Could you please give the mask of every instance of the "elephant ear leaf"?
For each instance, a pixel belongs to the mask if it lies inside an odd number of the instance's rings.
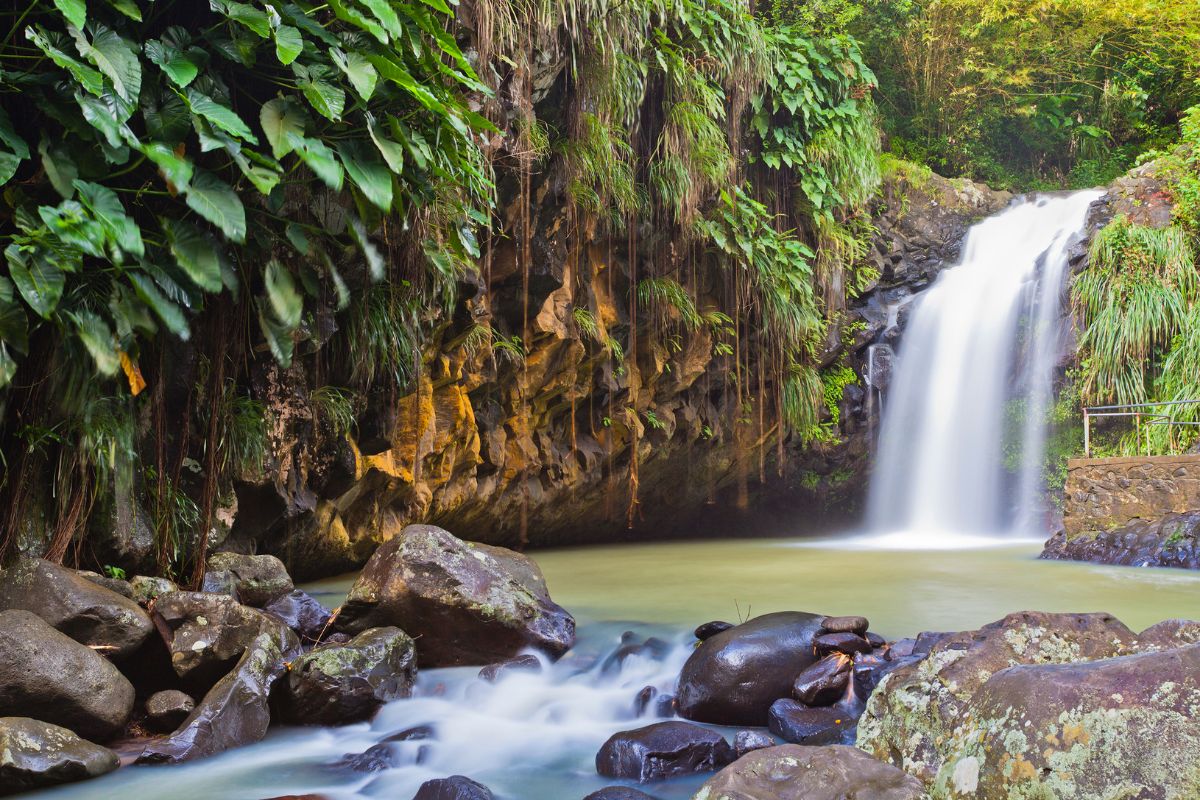
[[[211,172],[196,170],[185,195],[187,205],[223,232],[230,240],[240,243],[245,241],[247,228],[244,206],[234,189]]]
[[[278,160],[294,150],[295,146],[290,139],[292,135],[304,137],[305,121],[303,112],[292,102],[283,98],[275,98],[264,104],[260,111],[260,124],[266,138],[272,149],[272,155]]]
[[[26,302],[39,316],[48,319],[57,306],[62,294],[65,283],[65,276],[62,270],[47,259],[35,258],[30,259],[15,243],[4,250],[11,279]]]

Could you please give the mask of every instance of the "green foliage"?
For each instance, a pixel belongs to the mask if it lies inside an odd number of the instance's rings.
[[[342,436],[351,433],[355,420],[355,394],[347,389],[330,386],[324,386],[313,390],[309,396],[310,404],[320,419],[324,420],[336,435]]]
[[[127,573],[123,568],[111,565],[105,565],[102,569],[102,574],[111,579],[120,580],[127,580]]]
[[[639,282],[637,289],[639,302],[642,307],[651,309],[660,326],[665,327],[673,321],[688,330],[696,330],[704,321],[696,306],[694,301],[685,288],[674,279],[667,277],[646,278]]]

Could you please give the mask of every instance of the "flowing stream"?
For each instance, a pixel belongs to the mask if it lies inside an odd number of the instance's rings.
[[[879,441],[868,514],[869,528],[883,533],[897,531],[914,546],[944,546],[950,540],[1038,529],[1046,410],[1052,397],[1052,378],[1061,338],[1062,298],[1068,247],[1083,230],[1089,205],[1102,195],[1099,190],[1029,198],[972,227],[965,242],[961,264],[943,271],[932,286],[917,299],[895,364]],[[1016,479],[1005,464],[1006,449],[1016,448]]]

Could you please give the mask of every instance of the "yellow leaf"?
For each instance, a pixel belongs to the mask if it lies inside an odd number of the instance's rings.
[[[119,351],[119,355],[120,363],[127,377],[132,395],[137,396],[142,390],[146,388],[146,383],[140,371],[138,364],[124,351]]]

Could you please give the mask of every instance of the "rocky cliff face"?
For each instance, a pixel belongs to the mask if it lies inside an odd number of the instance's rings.
[[[467,288],[457,319],[444,321],[426,349],[410,394],[373,396],[350,434],[333,432],[306,402],[314,377],[299,363],[286,371],[263,359],[254,392],[267,400],[273,422],[269,463],[260,476],[245,476],[225,506],[227,525],[213,532],[212,544],[278,554],[302,578],[356,568],[411,521],[442,524],[480,542],[537,546],[735,531],[750,518],[760,527],[801,518],[805,527],[854,516],[861,501],[878,393],[886,390],[888,354],[903,329],[907,304],[946,264],[953,263],[968,225],[1008,204],[1010,196],[967,182],[889,176],[875,209],[876,236],[870,256],[881,275],[830,331],[822,366],[848,366],[855,379],[833,388],[822,438],[809,444],[777,438],[769,390],[739,400],[726,377],[732,366],[704,329],[672,342],[643,336],[633,368],[622,371],[601,342],[606,332],[629,324],[626,244],[573,235],[566,201],[550,175],[535,192],[534,265],[528,278],[519,274],[511,245],[498,244],[483,281]],[[483,322],[501,334],[522,329],[524,283],[529,285],[527,353],[522,362],[471,345],[470,326]],[[599,331],[588,335],[570,309],[587,308]]]

